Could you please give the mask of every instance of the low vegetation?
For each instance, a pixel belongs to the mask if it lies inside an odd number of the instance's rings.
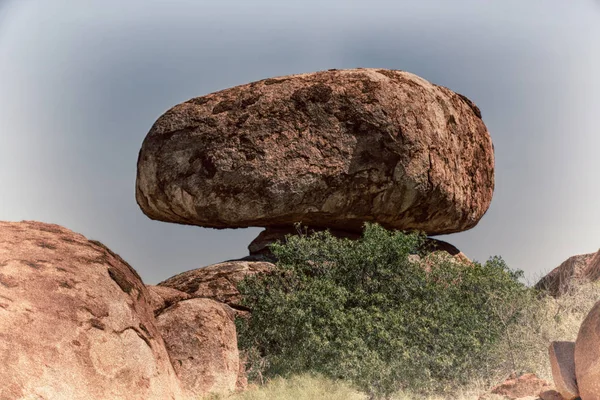
[[[509,334],[500,339],[490,353],[488,361],[482,368],[487,371],[488,376],[480,380],[472,380],[469,384],[458,387],[452,394],[431,394],[424,396],[409,389],[397,392],[390,397],[394,400],[475,400],[483,393],[489,390],[490,386],[502,380],[511,372],[533,372],[545,379],[552,379],[547,356],[547,348],[550,341],[557,340],[575,340],[580,324],[594,304],[600,300],[600,283],[584,283],[574,286],[570,292],[556,299],[543,295],[531,298],[517,318],[508,326]],[[266,379],[264,385],[253,385],[247,391],[230,396],[226,400],[273,400],[296,399],[303,400],[368,399],[368,395],[357,390],[348,383],[340,380],[334,380],[312,374],[292,375],[286,379],[281,377]],[[512,336],[512,341],[507,340],[507,336]]]
[[[308,373],[315,374],[336,382],[345,381],[371,398],[391,398],[399,393],[412,393],[419,396],[449,396],[466,387],[487,384],[517,368],[519,353],[498,354],[503,342],[510,348],[520,346],[523,339],[514,328],[518,321],[522,321],[536,298],[534,292],[521,282],[522,273],[508,268],[501,258],[494,257],[484,263],[461,261],[444,254],[424,254],[424,235],[388,231],[377,225],[366,225],[362,238],[358,240],[339,239],[326,232],[288,237],[287,243],[273,245],[271,249],[279,259],[276,271],[270,275],[247,278],[240,286],[245,305],[252,309],[252,318],[238,320],[239,344],[249,359],[251,380],[258,383],[279,377],[287,378]]]

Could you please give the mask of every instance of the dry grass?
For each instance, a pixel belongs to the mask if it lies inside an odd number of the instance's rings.
[[[367,400],[369,396],[352,388],[349,384],[338,381],[334,381],[318,376],[306,374],[286,379],[280,378],[273,379],[263,386],[253,386],[244,392],[222,397],[213,397],[209,400],[287,400],[291,399],[298,400]],[[481,389],[472,388],[467,390],[457,393],[452,396],[452,400],[475,400],[482,393]],[[444,397],[426,397],[414,395],[407,393],[398,393],[391,400],[444,400]]]
[[[263,386],[255,386],[241,393],[235,394],[228,397],[214,398],[221,400],[286,400],[290,399],[299,400],[366,400],[367,396],[355,390],[349,385],[343,382],[335,381],[312,375],[307,374],[288,378],[289,379],[278,378],[271,380]]]
[[[494,359],[501,360],[503,355],[507,361],[513,356],[516,364],[512,369],[509,362],[506,367],[519,372],[533,372],[542,378],[551,380],[551,371],[548,359],[548,347],[551,341],[575,341],[580,327],[581,323],[596,302],[600,301],[600,282],[590,283],[588,282],[573,286],[570,292],[556,299],[549,297],[545,297],[534,302],[529,306],[524,318],[517,324],[511,327],[510,332],[512,343],[505,340],[501,342]]]

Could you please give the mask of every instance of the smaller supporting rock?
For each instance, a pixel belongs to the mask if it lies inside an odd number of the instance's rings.
[[[226,305],[209,299],[190,299],[181,301],[163,311],[156,319],[160,331],[167,349],[172,365],[184,388],[190,397],[198,398],[207,394],[227,394],[236,390],[238,386],[238,376],[240,372],[239,356],[233,310]]]

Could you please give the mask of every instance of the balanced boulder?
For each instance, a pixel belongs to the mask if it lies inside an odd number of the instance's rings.
[[[182,391],[153,316],[149,293],[136,272],[122,259],[99,242],[93,241],[60,226],[35,222],[0,222],[0,399],[158,399],[182,399]]]
[[[286,227],[298,222],[308,226],[360,232],[364,222],[371,221],[391,229],[420,230],[432,235],[463,231],[476,225],[489,206],[494,188],[494,154],[491,140],[478,108],[465,97],[407,72],[378,69],[328,70],[327,71],[262,80],[193,99],[173,107],[157,120],[143,142],[138,160],[136,199],[143,212],[152,219],[214,228],[265,227]]]

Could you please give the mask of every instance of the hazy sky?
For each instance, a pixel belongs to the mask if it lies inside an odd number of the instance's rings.
[[[511,267],[523,269],[532,280],[574,254],[597,251],[600,246],[600,3],[593,0],[451,0],[377,1],[373,0],[263,1],[39,0],[0,0],[0,220],[30,219],[57,223],[106,244],[134,266],[147,283],[156,283],[179,272],[246,255],[248,245],[261,229],[216,230],[150,221],[135,203],[136,160],[142,141],[154,121],[171,106],[200,95],[268,77],[336,68],[374,67],[407,70],[467,96],[479,106],[494,143],[496,159],[496,187],[492,205],[477,227],[469,231],[440,237],[459,247],[468,257],[484,262],[490,255],[501,255]]]

